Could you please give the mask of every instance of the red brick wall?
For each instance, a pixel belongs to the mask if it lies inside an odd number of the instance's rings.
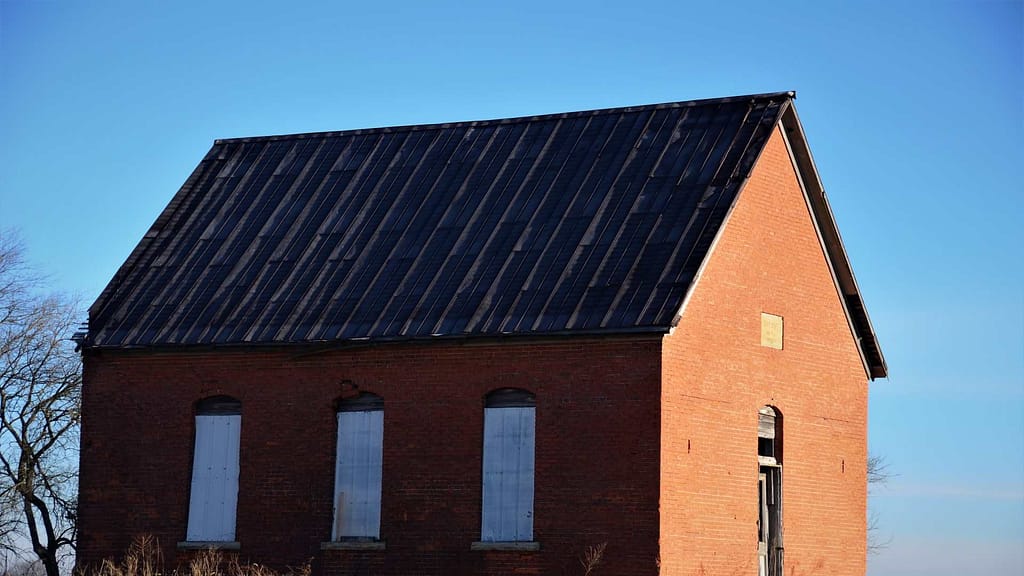
[[[237,523],[240,558],[276,567],[300,564],[311,558],[318,574],[456,575],[461,574],[580,574],[579,558],[587,546],[607,541],[604,574],[656,574],[657,533],[660,337],[619,337],[471,345],[453,344],[387,345],[293,357],[283,352],[262,350],[168,353],[107,351],[86,356],[81,461],[80,563],[86,564],[123,552],[135,534],[158,536],[166,559],[181,558],[174,545],[185,537],[192,455],[194,402],[209,395],[226,394],[242,400],[241,474]],[[499,387],[522,387],[537,394],[537,461],[534,534],[542,549],[534,553],[469,551],[471,542],[479,539],[483,396]],[[320,543],[330,539],[336,423],[333,405],[344,379],[385,400],[382,536],[386,552],[320,551]]]
[[[746,185],[675,331],[664,339],[661,494],[661,575],[668,576],[756,574],[757,472],[757,411],[763,405],[775,405],[783,414],[783,509],[786,575],[863,576],[865,569],[866,444],[867,378],[781,134],[776,132]],[[784,350],[760,346],[760,312],[784,316]]]

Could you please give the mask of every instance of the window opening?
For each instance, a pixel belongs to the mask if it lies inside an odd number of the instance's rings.
[[[535,396],[523,390],[505,388],[495,391],[488,395],[485,402],[484,429],[481,542],[532,542],[535,463]]]
[[[194,455],[186,540],[194,542],[230,542],[235,540],[235,528],[238,493],[240,429],[241,423],[241,402],[225,395],[203,399],[196,406]]]
[[[758,485],[758,576],[783,576],[783,557],[784,553],[782,528],[781,443],[781,418],[774,408],[766,406],[759,410],[758,419],[758,462],[759,466]]]
[[[338,426],[332,539],[336,541],[351,540],[380,540],[380,529],[383,441],[383,398],[372,394],[362,393],[355,397],[338,402],[337,416]]]

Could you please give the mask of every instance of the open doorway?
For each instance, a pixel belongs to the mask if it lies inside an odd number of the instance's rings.
[[[783,576],[782,492],[781,437],[781,416],[776,410],[768,405],[759,410],[758,439],[758,570],[758,576]]]

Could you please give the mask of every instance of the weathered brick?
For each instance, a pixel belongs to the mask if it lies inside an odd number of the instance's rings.
[[[285,351],[214,351],[190,353],[104,352],[87,357],[82,456],[82,501],[80,561],[88,563],[123,552],[134,535],[153,534],[161,540],[166,558],[176,558],[175,543],[185,538],[192,450],[194,402],[206,396],[225,393],[241,400],[243,408],[237,538],[241,543],[240,557],[280,568],[315,558],[326,573],[458,574],[556,574],[574,570],[585,547],[608,541],[607,567],[615,573],[653,573],[657,539],[659,337],[617,338],[486,344],[391,345],[294,356]],[[499,387],[523,387],[537,394],[537,476],[534,530],[541,552],[471,552],[470,543],[479,539],[483,397]],[[320,551],[320,543],[330,539],[336,424],[334,406],[344,380],[385,398],[382,531],[387,551]]]

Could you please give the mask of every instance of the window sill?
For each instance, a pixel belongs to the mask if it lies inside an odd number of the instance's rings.
[[[471,550],[478,551],[540,551],[540,543],[535,541],[507,542],[488,542],[478,541],[471,543]]]
[[[221,550],[240,550],[240,542],[236,541],[184,541],[177,543],[177,549],[182,550],[206,550],[210,549]]]
[[[383,541],[335,541],[333,542],[322,542],[320,546],[321,550],[386,550],[386,543]]]

